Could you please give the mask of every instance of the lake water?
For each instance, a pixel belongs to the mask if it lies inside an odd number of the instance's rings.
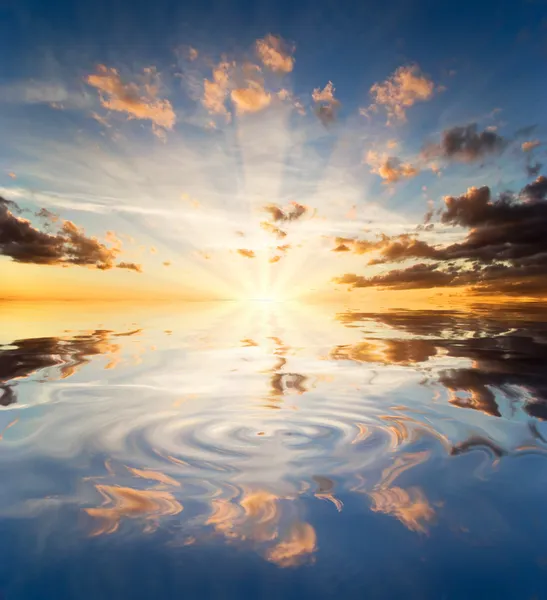
[[[547,307],[477,307],[464,311],[437,310],[367,312],[338,306],[264,302],[223,302],[142,307],[98,307],[2,305],[0,322],[0,599],[51,599],[291,598],[547,599]]]

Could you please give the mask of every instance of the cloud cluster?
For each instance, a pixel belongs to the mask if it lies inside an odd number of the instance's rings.
[[[370,93],[373,98],[373,103],[368,110],[377,110],[381,106],[385,108],[388,118],[388,124],[392,124],[397,121],[406,122],[406,111],[416,103],[426,101],[432,98],[435,88],[434,83],[421,73],[417,65],[400,66],[393,75],[383,82],[374,84],[370,89]],[[367,113],[367,108],[361,112]]]
[[[294,49],[287,44],[278,36],[268,34],[262,39],[257,40],[256,45],[256,51],[261,61],[266,67],[275,72],[288,73],[292,71],[294,66],[294,59],[292,55]]]
[[[109,110],[125,113],[131,119],[151,120],[153,127],[153,131],[160,137],[168,130],[172,129],[176,121],[176,115],[169,100],[159,98],[160,84],[159,76],[154,67],[145,68],[138,84],[133,82],[124,82],[116,69],[102,65],[98,65],[96,73],[88,76],[85,82],[98,90],[101,103],[103,107]]]
[[[42,231],[33,226],[30,221],[14,214],[20,210],[16,203],[0,198],[0,254],[9,257],[16,262],[46,265],[60,265],[67,266],[74,265],[85,266],[105,270],[113,268],[115,264],[115,260],[122,248],[117,240],[111,247],[101,242],[97,238],[87,236],[82,228],[67,220],[60,221],[55,216],[51,217],[49,211],[41,211],[37,214],[46,220],[45,226],[49,231]],[[139,271],[133,263],[120,263],[121,268],[132,268]],[[55,233],[50,232],[56,223],[60,223]]]
[[[382,314],[346,312],[338,316],[339,320],[353,327],[370,319],[381,322],[389,327],[396,339],[367,339],[351,346],[336,347],[331,353],[331,358],[367,363],[382,362],[386,364],[412,364],[426,361],[440,355],[471,362],[473,366],[438,370],[438,382],[449,391],[448,400],[452,405],[463,409],[479,411],[494,417],[502,416],[502,409],[507,399],[512,413],[520,404],[528,415],[547,421],[547,376],[543,366],[547,360],[546,325],[540,317],[544,311],[543,305],[526,304],[520,309],[505,307],[498,316],[489,306],[484,314],[478,307],[476,313],[463,314],[444,311],[416,311],[394,312]],[[481,440],[475,438],[453,448],[452,452],[456,454],[479,444]],[[464,339],[461,335],[461,331],[470,332]],[[503,393],[507,398],[500,402]]]
[[[348,274],[335,278],[335,282],[356,287],[379,287],[389,289],[427,288],[453,286],[467,286],[477,293],[490,294],[502,293],[513,295],[534,296],[547,294],[547,235],[547,177],[541,176],[527,185],[517,194],[505,193],[493,198],[489,187],[471,188],[463,195],[445,197],[445,208],[441,214],[441,222],[447,225],[463,227],[469,230],[464,240],[447,246],[434,246],[408,235],[389,238],[385,236],[374,242],[355,240],[337,239],[335,251],[340,251],[340,245],[359,254],[376,250],[381,254],[368,264],[380,264],[411,260],[427,260],[432,262],[418,263],[406,268],[394,269],[370,277]]]
[[[459,126],[453,127],[442,132],[441,140],[439,144],[431,144],[425,148],[423,154],[428,159],[441,158],[448,161],[471,162],[482,160],[487,156],[501,153],[507,147],[507,141],[501,136],[494,131],[486,129],[479,132],[476,123],[472,123],[465,126]]]
[[[367,153],[365,161],[371,168],[371,172],[380,176],[386,184],[399,182],[402,179],[406,179],[414,177],[419,173],[419,170],[411,164],[402,162],[399,158],[382,154],[371,150]]]

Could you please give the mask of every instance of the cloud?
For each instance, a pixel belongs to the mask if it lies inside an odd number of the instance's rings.
[[[139,273],[142,273],[142,266],[138,264],[131,262],[121,262],[116,265],[117,268],[123,269],[132,270]]]
[[[225,103],[229,90],[230,78],[229,74],[232,64],[226,61],[222,61],[213,69],[212,76],[212,80],[204,79],[204,93],[202,103],[209,113],[223,116],[228,123],[231,119],[231,116],[226,107]]]
[[[333,282],[339,284],[345,284],[349,285],[353,288],[359,288],[376,287],[388,289],[406,290],[411,289],[427,289],[437,287],[442,287],[452,285],[457,285],[452,274],[441,270],[439,264],[426,264],[420,263],[404,269],[398,269],[389,271],[386,273],[369,277],[360,276],[355,274],[346,274],[340,277],[334,277]]]
[[[542,163],[537,162],[533,164],[528,164],[526,167],[526,172],[529,178],[530,177],[536,177],[538,176],[541,169],[542,169],[543,165]]]
[[[65,379],[73,375],[91,361],[91,357],[101,355],[107,355],[110,359],[106,366],[111,369],[117,362],[120,346],[111,341],[113,332],[106,330],[96,330],[91,332],[81,333],[77,336],[60,338],[52,337],[31,338],[16,340],[4,347],[0,347],[0,389],[4,389],[4,394],[0,396],[0,405],[12,404],[17,402],[17,396],[14,390],[17,382],[38,373],[42,376],[47,375],[48,380],[55,379]]]
[[[426,101],[432,98],[434,91],[434,83],[421,73],[417,65],[409,65],[398,68],[391,77],[381,83],[375,83],[369,91],[375,102],[368,108],[376,111],[379,105],[385,107],[388,118],[388,124],[398,121],[405,122],[407,109],[411,107],[417,102]]]
[[[256,45],[256,50],[259,57],[262,62],[266,67],[275,72],[288,73],[292,71],[294,66],[294,59],[292,56],[294,49],[290,47],[278,36],[268,34],[262,39],[257,40]]]
[[[351,240],[340,238],[335,241],[358,253],[362,244],[362,251],[379,250],[380,256],[369,263],[374,265],[407,260],[426,259],[434,262],[416,264],[406,268],[392,270],[369,277],[348,274],[335,278],[335,282],[357,287],[381,287],[389,289],[404,289],[455,286],[467,286],[475,293],[492,294],[499,293],[528,296],[547,295],[547,195],[547,177],[541,176],[517,193],[505,193],[493,198],[489,187],[470,188],[460,196],[446,196],[441,218],[443,224],[465,228],[469,230],[463,241],[450,244],[433,246],[413,236],[405,235],[389,238],[385,236],[377,242]]]
[[[114,261],[121,249],[119,245],[109,247],[102,243],[97,238],[86,236],[84,230],[70,221],[64,220],[56,233],[45,232],[36,228],[26,219],[16,216],[12,211],[19,211],[17,204],[0,197],[0,254],[10,257],[16,262],[49,265],[75,265],[92,267],[103,270],[109,269],[114,266]],[[40,216],[48,218],[49,214],[39,212]],[[51,227],[54,221],[47,221],[46,226]]]
[[[124,82],[115,68],[111,68],[104,65],[98,65],[96,73],[88,76],[85,82],[98,90],[101,103],[103,107],[109,110],[126,113],[130,119],[151,120],[156,135],[161,135],[165,129],[172,129],[176,121],[176,116],[169,100],[158,98],[160,83],[159,76],[154,67],[145,68],[140,78],[142,83]]]
[[[372,503],[371,509],[376,512],[380,512],[392,515],[404,524],[409,530],[421,533],[426,533],[427,529],[425,524],[434,518],[435,513],[420,488],[414,487],[407,490],[397,487],[383,487],[369,493]]]
[[[501,417],[504,405],[514,414],[519,403],[527,414],[547,421],[547,374],[543,366],[547,357],[547,347],[544,342],[545,334],[545,322],[538,316],[544,312],[544,303],[526,303],[519,306],[504,306],[498,313],[489,307],[487,317],[479,310],[474,313],[451,312],[434,310],[394,312],[378,316],[378,314],[345,312],[337,318],[353,327],[372,318],[386,325],[397,340],[371,340],[347,347],[338,347],[331,354],[332,358],[355,360],[362,362],[378,362],[379,358],[384,362],[401,363],[397,358],[410,357],[410,364],[415,360],[424,361],[433,356],[446,356],[472,362],[472,367],[442,369],[438,374],[438,380],[449,392],[449,403],[463,409],[480,411],[490,416]],[[473,438],[453,448],[454,455],[479,444],[479,439]],[[372,345],[384,344],[382,352],[367,350]],[[461,331],[469,332],[463,339]]]
[[[336,237],[335,240],[336,247],[332,250],[335,252],[352,252],[359,255],[377,250],[379,246],[382,242],[377,240],[375,241],[359,240],[354,238]]]
[[[264,207],[264,210],[270,214],[271,218],[274,222],[291,222],[300,219],[309,209],[305,206],[296,202],[292,202],[288,207],[282,208],[274,204],[270,204]]]
[[[371,168],[371,172],[376,174],[383,178],[385,183],[394,183],[404,179],[412,178],[418,174],[419,170],[410,164],[403,162],[396,157],[389,156],[386,154],[379,154],[371,149],[366,156],[366,162]]]
[[[539,146],[542,143],[538,140],[531,140],[529,141],[524,142],[521,144],[521,148],[523,152],[528,152]]]
[[[476,123],[472,123],[465,126],[457,126],[443,131],[440,143],[427,146],[422,153],[426,159],[441,158],[448,160],[463,162],[472,162],[480,160],[489,155],[501,153],[507,147],[507,142],[504,138],[493,131],[487,130],[479,132]]]
[[[323,89],[315,88],[312,94],[312,98],[316,105],[316,114],[323,124],[324,126],[328,126],[336,120],[337,113],[340,103],[334,96],[335,89],[332,82],[330,80]]]
[[[265,231],[274,235],[279,239],[281,239],[287,236],[287,233],[274,225],[272,223],[265,221],[264,221],[260,223],[261,228],[265,230]]]
[[[155,530],[160,518],[176,515],[182,511],[183,507],[170,492],[166,491],[136,489],[128,487],[97,484],[96,488],[102,500],[102,504],[98,507],[84,508],[85,513],[94,519],[97,523],[92,535],[110,534],[116,532],[124,519],[141,519],[145,524],[145,531],[149,532]]]
[[[316,551],[316,533],[312,526],[295,518],[294,514],[284,514],[289,504],[285,501],[290,498],[279,497],[265,490],[251,490],[243,489],[243,494],[238,500],[224,499],[213,499],[212,504],[213,511],[205,523],[217,533],[224,536],[232,542],[244,542],[256,548],[264,558],[280,567],[288,567],[300,565]]]
[[[262,83],[257,81],[247,81],[247,87],[234,89],[231,93],[231,99],[235,106],[236,110],[239,114],[259,112],[270,105],[272,97],[270,93],[266,92]]]
[[[255,252],[253,250],[247,249],[237,249],[237,253],[244,257],[251,258],[255,258],[256,256]]]

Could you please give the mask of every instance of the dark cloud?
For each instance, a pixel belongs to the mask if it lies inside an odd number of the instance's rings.
[[[366,339],[351,346],[335,347],[331,353],[331,358],[358,362],[409,365],[421,363],[426,375],[425,384],[429,384],[431,377],[448,391],[448,401],[455,407],[480,411],[490,416],[500,417],[503,411],[498,399],[503,395],[512,406],[511,410],[520,405],[529,416],[547,421],[547,372],[544,367],[547,362],[547,324],[544,304],[501,308],[498,315],[491,306],[477,306],[473,313],[466,314],[447,311],[399,311],[380,314],[348,312],[337,315],[340,321],[350,327],[361,327],[368,322],[381,323],[389,327],[390,335],[379,339]],[[426,363],[438,356],[467,360],[473,366],[432,371]]]
[[[340,106],[340,102],[334,97],[335,88],[330,80],[323,89],[315,88],[312,94],[312,98],[316,105],[315,109],[315,113],[324,126],[327,127],[336,121],[338,110]]]
[[[62,221],[62,225],[58,227],[56,233],[42,231],[36,228],[28,220],[15,215],[19,208],[15,203],[0,197],[0,254],[10,257],[16,262],[49,265],[75,265],[93,267],[100,269],[111,269],[114,265],[114,261],[120,250],[119,246],[107,246],[94,237],[88,237],[83,230],[70,221]],[[49,211],[42,210],[38,213],[40,217],[47,220],[46,226],[48,230],[57,219],[53,220]]]
[[[379,287],[389,289],[397,289],[401,290],[410,289],[424,289],[454,285],[458,285],[454,278],[454,274],[450,272],[441,270],[440,264],[424,264],[420,263],[404,269],[395,269],[383,274],[377,275],[370,277],[359,276],[354,274],[347,274],[333,279],[334,283],[351,285],[354,288]]]
[[[326,104],[315,107],[315,113],[321,122],[326,128],[336,122],[337,117],[338,105],[336,104]]]
[[[481,160],[488,155],[497,154],[501,153],[506,147],[508,142],[501,136],[494,131],[488,130],[479,131],[475,122],[465,126],[457,126],[443,131],[440,144],[432,144],[425,148],[423,154],[427,159],[442,158],[448,160],[467,162],[472,162]]]
[[[441,215],[441,222],[447,225],[458,226],[469,230],[463,241],[446,246],[432,245],[407,234],[391,238],[384,236],[375,242],[340,239],[336,241],[357,253],[379,251],[379,256],[368,263],[373,265],[411,260],[427,260],[431,261],[369,277],[350,274],[335,278],[334,282],[358,287],[380,287],[388,289],[402,289],[456,286],[469,286],[476,293],[502,293],[512,295],[534,296],[547,294],[547,177],[540,176],[534,182],[527,185],[517,194],[505,193],[493,198],[489,187],[471,188],[463,195],[445,197],[445,208]]]
[[[542,167],[542,163],[536,162],[535,163],[526,165],[526,172],[529,178],[530,177],[537,177]]]
[[[33,375],[46,375],[50,378],[65,379],[73,375],[81,368],[89,362],[93,356],[107,355],[114,359],[120,349],[119,345],[111,342],[113,332],[108,330],[96,330],[91,333],[85,333],[68,338],[47,337],[16,340],[7,346],[0,346],[0,389],[4,391],[0,398],[0,405],[14,404],[17,400],[15,389],[17,383]],[[135,331],[125,334],[133,335]],[[111,365],[116,364],[113,359]]]

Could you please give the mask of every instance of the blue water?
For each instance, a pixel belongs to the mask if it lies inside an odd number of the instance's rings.
[[[518,599],[547,598],[547,310],[542,306],[496,308],[482,305],[466,311],[390,311],[378,312],[287,303],[222,303],[214,304],[78,312],[73,308],[37,311],[7,307],[0,331],[0,599],[190,598],[317,598]]]

